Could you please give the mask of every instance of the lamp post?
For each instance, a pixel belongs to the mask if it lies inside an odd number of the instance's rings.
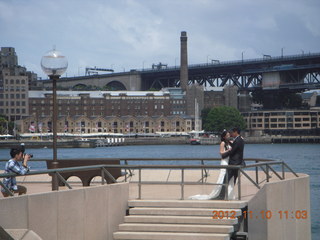
[[[53,168],[58,168],[57,155],[57,118],[56,83],[60,77],[66,70],[68,66],[68,62],[66,57],[59,52],[54,49],[44,55],[41,60],[41,66],[44,73],[48,75],[53,84],[53,104],[52,102],[53,110],[52,120],[53,134],[53,163],[52,161]],[[52,190],[58,190],[58,179],[57,174],[53,174],[52,179]]]

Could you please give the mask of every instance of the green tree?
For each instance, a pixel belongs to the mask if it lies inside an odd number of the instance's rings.
[[[240,113],[236,108],[227,106],[219,106],[221,107],[217,107],[210,110],[205,121],[204,128],[205,131],[218,132],[222,132],[224,128],[225,129],[230,129],[234,127],[238,127],[242,130],[246,129],[246,124],[244,119]]]
[[[205,126],[207,122],[207,118],[209,113],[211,109],[212,108],[204,108],[201,112],[202,125]]]
[[[149,89],[147,90],[149,91],[159,91],[159,89],[153,87]]]
[[[0,133],[1,135],[8,134],[12,134],[14,126],[14,123],[7,120],[7,117],[3,115],[0,115]]]
[[[286,95],[282,95],[280,96],[280,100],[282,103],[283,107],[288,108],[301,108],[302,106],[302,98],[300,94],[292,93],[287,93]]]
[[[5,134],[7,133],[7,129],[6,124],[7,126],[7,121],[4,117],[0,116],[0,134]]]

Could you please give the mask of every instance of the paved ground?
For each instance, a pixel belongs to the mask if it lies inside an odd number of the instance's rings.
[[[215,185],[207,185],[212,183],[216,183],[219,174],[219,170],[210,170],[207,177],[202,179],[201,170],[185,170],[184,175],[185,182],[192,182],[192,185],[186,183],[182,193],[180,181],[182,177],[181,170],[142,170],[141,177],[142,181],[159,181],[162,183],[156,184],[142,184],[141,189],[141,195],[142,199],[181,199],[181,194],[186,199],[190,196],[198,194],[209,194]],[[17,177],[18,184],[26,186],[28,190],[27,194],[31,194],[51,191],[51,176],[47,175],[41,175],[23,176]],[[241,200],[249,200],[255,195],[258,190],[256,186],[249,181],[243,174],[241,177]],[[129,199],[138,199],[139,193],[138,183],[132,183],[139,180],[139,174],[138,170],[134,170],[132,176],[127,179],[130,183]],[[67,180],[73,188],[81,188],[82,185],[78,177],[72,177]],[[266,181],[266,176],[263,172],[259,172],[259,182],[261,187]],[[101,184],[101,177],[97,177],[92,181],[92,185],[96,185]],[[248,174],[254,181],[256,176],[254,171],[247,171]],[[278,177],[272,172],[270,181],[279,181]],[[286,173],[286,178],[290,178],[294,177],[293,174]],[[67,190],[67,187],[60,187],[59,190]],[[117,181],[124,181],[124,177],[120,177]],[[236,185],[236,196],[238,193]],[[1,193],[0,198],[3,197]],[[207,184],[203,184],[202,181]]]

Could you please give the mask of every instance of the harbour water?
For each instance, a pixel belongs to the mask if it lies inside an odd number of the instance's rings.
[[[320,148],[319,144],[247,144],[245,147],[245,158],[265,158],[285,161],[295,172],[305,173],[310,175],[311,203],[312,233],[314,240],[320,235],[320,157]],[[83,158],[185,158],[208,158],[212,157],[219,158],[219,146],[217,145],[150,145],[148,146],[127,146],[91,148],[74,148],[58,149],[58,159]],[[33,154],[35,159],[52,159],[52,149],[31,149],[27,151]],[[45,162],[32,162],[30,164],[33,170],[46,168]],[[9,149],[0,149],[0,159],[9,159]],[[171,164],[180,164],[184,165],[189,163],[183,161],[179,161]],[[4,169],[4,162],[0,162],[0,169]],[[138,161],[133,164],[139,164]],[[156,163],[161,164],[161,161]]]

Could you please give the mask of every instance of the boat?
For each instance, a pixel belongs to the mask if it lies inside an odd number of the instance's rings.
[[[201,143],[200,139],[196,138],[192,138],[191,140],[190,138],[190,144],[193,145],[200,145]]]

